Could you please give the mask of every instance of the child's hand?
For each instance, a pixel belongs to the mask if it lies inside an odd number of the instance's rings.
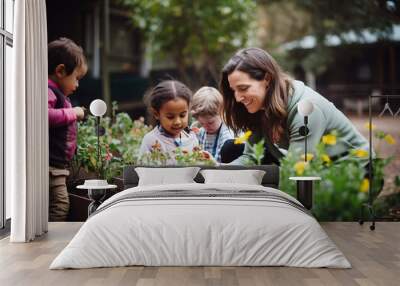
[[[80,107],[74,107],[73,109],[75,113],[78,120],[83,120],[85,115],[84,109]]]
[[[88,109],[82,106],[81,108],[82,108],[84,112],[84,116],[83,121],[86,121],[88,119],[89,111]]]
[[[219,164],[213,156],[208,151],[202,150],[203,154],[207,154],[208,159],[213,162],[214,165],[218,165]]]

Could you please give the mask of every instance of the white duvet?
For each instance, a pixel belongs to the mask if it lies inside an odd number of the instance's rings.
[[[50,265],[50,269],[103,267],[136,265],[157,266],[280,266],[350,268],[350,264],[314,218],[297,207],[275,198],[281,197],[294,203],[300,204],[293,198],[278,190],[261,186],[230,184],[194,184],[188,184],[136,187],[121,192],[104,202],[99,208],[97,213],[89,218],[72,240]],[[254,197],[192,197],[188,196],[165,198],[142,198],[129,200],[119,200],[130,195],[136,195],[140,192],[158,191],[163,192],[172,190],[207,192],[207,190],[226,191],[264,191],[273,196],[271,200]]]

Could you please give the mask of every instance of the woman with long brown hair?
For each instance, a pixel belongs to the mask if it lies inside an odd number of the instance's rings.
[[[279,164],[279,160],[284,154],[286,150],[296,150],[304,152],[304,144],[305,136],[300,135],[299,130],[304,124],[304,117],[298,113],[297,105],[300,101],[305,99],[313,104],[314,110],[308,117],[308,131],[307,138],[310,152],[313,152],[323,136],[335,130],[340,136],[340,140],[334,145],[330,146],[327,151],[331,157],[342,157],[349,153],[349,149],[368,149],[368,142],[356,129],[347,117],[330,102],[317,92],[306,86],[303,82],[295,80],[285,73],[271,56],[264,50],[257,48],[248,48],[238,51],[223,68],[220,87],[224,100],[224,118],[228,126],[236,133],[250,129],[254,135],[250,138],[250,142],[257,142],[264,137],[265,147],[264,164],[273,162]],[[243,164],[247,158],[243,155],[231,163],[236,164]],[[244,154],[249,152],[246,145]]]

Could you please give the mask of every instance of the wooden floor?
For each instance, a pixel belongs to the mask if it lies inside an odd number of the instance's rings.
[[[400,285],[400,222],[379,222],[375,231],[370,231],[367,224],[361,227],[356,223],[348,223],[336,222],[334,223],[322,223],[323,227],[349,260],[354,268],[348,270],[334,269],[314,269],[279,267],[132,267],[77,270],[48,270],[49,264],[79,229],[82,223],[50,223],[48,234],[30,243],[25,244],[9,243],[8,237],[0,241],[0,286],[35,285],[66,285],[70,286],[93,285],[135,285],[139,286],[162,285],[172,286],[185,285],[244,285],[248,286],[277,285]]]

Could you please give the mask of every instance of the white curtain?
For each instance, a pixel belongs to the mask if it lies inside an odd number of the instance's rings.
[[[13,95],[6,97],[6,187],[11,189],[11,231],[10,242],[28,242],[43,234],[48,228],[48,126],[47,93],[47,28],[45,0],[19,0],[15,2],[14,33],[14,48]]]

